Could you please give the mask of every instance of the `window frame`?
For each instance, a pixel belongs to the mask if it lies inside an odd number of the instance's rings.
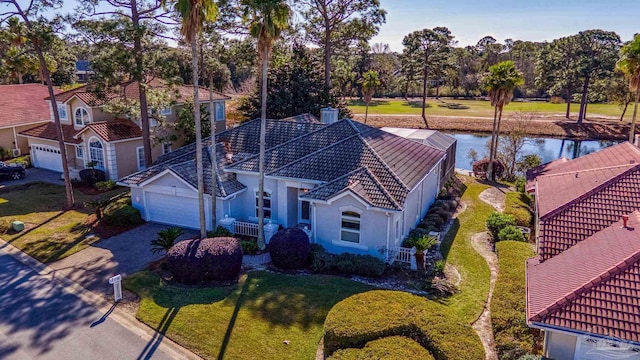
[[[86,108],[82,107],[76,107],[74,110],[73,118],[74,124],[74,126],[78,127],[82,127],[87,125],[91,123],[92,122],[91,117],[88,110]],[[78,111],[82,111],[87,114],[86,115],[86,119],[85,120],[84,115],[81,120],[81,124],[78,123],[78,119],[76,115],[77,115]]]
[[[216,101],[218,102],[214,102],[214,108],[215,118],[216,122],[225,121],[226,121],[226,117],[225,102],[223,101]],[[219,108],[222,108],[222,112],[220,114],[219,112]],[[219,115],[223,115],[221,117],[217,116]]]
[[[162,145],[162,155],[165,155],[172,152],[172,143],[163,142]],[[168,151],[166,151],[167,149],[167,145],[168,147]]]
[[[144,146],[138,146],[140,147],[136,147],[136,153],[137,165],[138,171],[144,170],[146,169],[145,162]]]
[[[68,117],[67,105],[63,103],[56,103],[57,107],[56,106],[56,110],[58,113],[59,119],[62,120],[67,121],[69,120]],[[64,112],[64,117],[63,115]],[[62,109],[62,113],[61,111]]]
[[[267,219],[272,219],[272,192],[269,190],[265,189],[264,192],[264,198],[263,196],[264,204],[263,202],[264,218]],[[259,193],[257,190],[254,192],[255,196],[255,216],[259,218],[259,216],[258,209],[259,211],[258,203],[258,199]],[[269,206],[266,206],[267,202],[268,201]],[[270,215],[267,215],[267,211],[268,213]]]
[[[172,107],[168,106],[160,109],[160,115],[165,116],[172,115]],[[165,110],[169,109],[168,110],[168,111]]]
[[[77,159],[85,160],[84,159],[84,144],[80,143],[82,144],[77,144],[75,147],[75,154]]]
[[[340,219],[341,220],[340,233],[340,241],[356,244],[360,244],[361,234],[361,223],[362,225],[361,213],[357,212],[352,209],[342,209]],[[357,234],[357,241],[345,238],[344,234],[345,232],[351,234]],[[349,223],[357,225],[357,229],[350,227],[344,227],[345,223]]]
[[[105,155],[104,146],[100,140],[95,137],[89,138],[89,162],[95,162],[96,166],[94,168],[105,171],[106,169],[106,159]],[[100,147],[95,147],[91,145],[96,143],[100,145]],[[95,155],[100,158],[94,158],[94,152],[95,150]],[[101,151],[98,154],[98,148]]]

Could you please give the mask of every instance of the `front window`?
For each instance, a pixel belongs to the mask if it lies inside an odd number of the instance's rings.
[[[160,114],[164,116],[170,115],[172,114],[172,110],[171,107],[166,107],[161,109]]]
[[[57,110],[59,117],[60,120],[68,120],[67,113],[66,105],[64,104],[57,104]]]
[[[172,144],[170,143],[162,143],[162,151],[163,155],[170,153],[172,150]]]
[[[81,159],[85,158],[84,157],[84,152],[83,145],[82,144],[76,145],[75,151],[76,149],[76,158]]]
[[[146,168],[145,164],[145,160],[144,147],[138,147],[136,148],[137,158],[138,170],[142,170]]]
[[[213,104],[215,107],[216,121],[224,121],[225,119],[225,109],[224,102],[217,102]]]
[[[359,243],[360,239],[360,214],[352,211],[343,211],[341,218],[341,240],[344,241],[356,243]]]
[[[83,126],[88,124],[89,122],[90,124],[90,118],[87,110],[83,108],[78,108],[75,110],[74,117],[75,125],[79,126]]]
[[[271,219],[271,193],[266,191],[263,193],[263,197],[264,203],[263,201],[264,217],[270,219]],[[258,211],[259,213],[258,200],[259,192],[255,192],[256,198],[256,217],[258,217],[259,216]]]
[[[105,170],[104,154],[103,147],[100,141],[96,140],[92,140],[89,144],[90,152],[90,161],[93,162],[96,169]]]

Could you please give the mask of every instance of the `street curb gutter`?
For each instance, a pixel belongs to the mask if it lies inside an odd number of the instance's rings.
[[[50,280],[62,286],[68,292],[79,297],[82,300],[95,308],[101,313],[106,314],[111,308],[113,304],[97,294],[84,288],[66,277],[62,276],[56,276],[56,270],[40,262],[4,240],[0,239],[0,251],[4,252],[21,263],[29,267],[41,276]],[[154,341],[159,334],[155,330],[140,322],[134,317],[120,309],[116,306],[108,317],[117,322],[124,327],[131,331],[136,335],[148,342]],[[183,360],[201,360],[200,357],[181,346],[161,334],[161,338],[158,348],[174,359]]]

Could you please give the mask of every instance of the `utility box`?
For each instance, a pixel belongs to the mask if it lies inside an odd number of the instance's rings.
[[[13,221],[12,224],[12,229],[17,232],[19,232],[23,231],[25,227],[23,222],[19,221]]]

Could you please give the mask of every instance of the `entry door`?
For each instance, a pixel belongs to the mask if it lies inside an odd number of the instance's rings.
[[[300,200],[299,205],[299,220],[298,218],[299,223],[304,224],[310,224],[311,222],[311,209],[310,202],[308,201]]]

